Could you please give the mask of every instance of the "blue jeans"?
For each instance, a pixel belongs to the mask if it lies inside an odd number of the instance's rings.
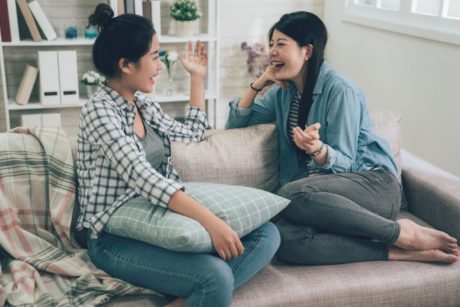
[[[278,230],[272,223],[268,222],[241,239],[245,248],[244,254],[234,259],[224,261],[215,254],[199,253],[184,253],[171,251],[143,242],[109,234],[104,232],[95,240],[90,238],[90,231],[88,231],[87,242],[90,257],[95,265],[112,276],[129,282],[135,285],[154,290],[169,295],[187,298],[186,306],[226,306],[230,305],[233,290],[241,286],[251,278],[269,262],[274,255],[280,244],[280,238]]]
[[[288,262],[298,264],[334,264],[364,261],[375,261],[388,260],[389,248],[398,238],[400,233],[400,227],[395,221],[400,209],[401,195],[401,187],[396,177],[389,171],[382,169],[377,169],[354,173],[347,173],[314,175],[283,185],[278,194],[291,200],[291,204],[280,214],[283,218],[277,223],[281,236],[281,246],[277,254],[279,259]]]

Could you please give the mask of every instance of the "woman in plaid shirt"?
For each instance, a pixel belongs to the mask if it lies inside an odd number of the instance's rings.
[[[182,64],[191,76],[190,104],[184,124],[177,122],[162,111],[159,105],[138,92],[152,92],[156,79],[161,69],[159,41],[150,21],[141,16],[126,14],[114,18],[112,9],[107,4],[99,4],[89,19],[91,24],[98,26],[100,33],[93,46],[93,58],[96,68],[107,77],[107,85],[103,85],[82,109],[78,144],[77,165],[79,181],[80,214],[77,229],[88,229],[87,244],[92,261],[100,268],[112,275],[137,285],[177,297],[170,306],[226,306],[230,304],[232,292],[252,277],[271,259],[279,245],[279,234],[274,225],[267,223],[240,240],[234,230],[206,208],[185,193],[170,159],[170,141],[199,142],[207,125],[204,93],[207,62],[207,56],[204,46],[198,41],[193,51],[191,43],[187,43],[187,50],[181,57]],[[102,230],[116,209],[139,196],[143,197],[154,206],[161,206],[196,220],[208,231],[217,254],[198,254],[174,252],[139,241],[109,234]]]

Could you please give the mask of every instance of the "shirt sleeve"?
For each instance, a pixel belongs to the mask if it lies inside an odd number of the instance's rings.
[[[158,111],[161,117],[161,121],[166,127],[170,140],[173,141],[188,143],[193,142],[200,142],[202,139],[205,131],[208,126],[208,123],[206,113],[200,110],[200,108],[188,106],[184,123],[182,123],[174,119],[167,114],[162,111],[160,107]]]
[[[119,113],[111,107],[109,103],[96,103],[91,106],[86,122],[90,132],[89,141],[99,145],[99,151],[103,153],[122,180],[139,195],[149,199],[151,203],[167,208],[171,196],[179,189],[183,190],[183,186],[176,181],[166,178],[158,172],[146,161],[145,156],[138,150],[137,146],[132,138],[126,135],[121,123],[123,119]]]
[[[279,85],[274,85],[271,89],[266,92],[263,96],[255,100],[251,106],[247,108],[239,108],[238,105],[241,99],[237,98],[233,99],[229,104],[230,109],[228,118],[224,129],[229,129],[238,128],[261,124],[273,122],[276,118],[275,109],[275,97],[276,93],[279,89]]]
[[[327,170],[334,173],[350,172],[356,158],[358,145],[358,141],[360,130],[360,110],[361,106],[358,92],[350,87],[338,86],[331,91],[331,101],[328,107],[326,119],[326,133],[323,138],[327,146],[327,162],[323,165],[317,165],[312,158],[309,164],[309,168],[316,169]]]

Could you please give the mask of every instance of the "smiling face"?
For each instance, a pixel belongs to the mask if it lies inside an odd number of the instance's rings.
[[[276,79],[285,81],[286,80],[290,80],[302,84],[305,77],[305,73],[308,59],[308,46],[300,47],[296,41],[276,29],[274,31],[269,45],[270,49],[269,54],[270,58],[270,62],[273,67]]]
[[[125,79],[128,85],[133,92],[140,91],[145,93],[149,93],[153,91],[154,86],[156,77],[160,74],[162,68],[159,53],[160,49],[158,37],[155,33],[152,37],[151,45],[149,51],[139,59],[136,63],[132,62],[128,64],[128,72]]]

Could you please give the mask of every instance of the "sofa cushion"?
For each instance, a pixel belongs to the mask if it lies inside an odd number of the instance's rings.
[[[213,250],[211,239],[206,229],[197,221],[158,206],[153,206],[146,198],[139,197],[119,208],[111,217],[103,230],[116,235],[123,236],[147,242],[170,250],[188,252],[209,252]],[[288,205],[289,200],[265,191],[247,187],[207,183],[184,183],[186,193],[195,199],[227,223],[241,237],[262,225],[277,214]]]
[[[239,129],[207,131],[202,142],[186,144],[176,142],[172,142],[172,162],[183,181],[196,181],[220,183],[253,187],[273,192],[277,189],[279,172],[277,136],[276,127],[272,124],[265,124]]]

